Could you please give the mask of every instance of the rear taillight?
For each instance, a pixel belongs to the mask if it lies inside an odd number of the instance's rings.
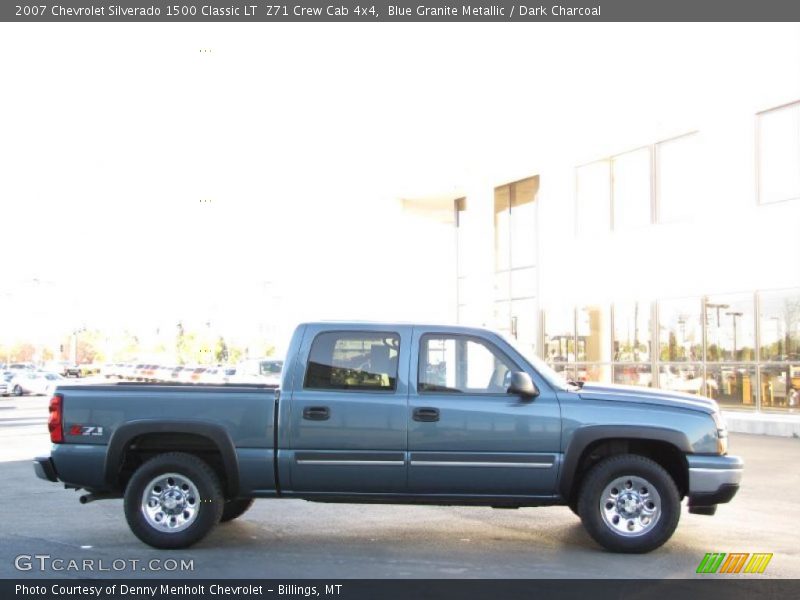
[[[57,393],[51,398],[49,406],[49,412],[48,427],[50,434],[51,443],[63,443],[64,439],[63,434],[63,397]]]

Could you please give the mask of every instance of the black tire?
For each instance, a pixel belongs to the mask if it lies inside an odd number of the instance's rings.
[[[630,553],[642,553],[649,552],[663,545],[674,533],[680,517],[680,496],[675,482],[666,470],[651,459],[638,455],[626,454],[606,458],[591,469],[585,478],[581,487],[578,504],[578,511],[584,526],[593,539],[603,547],[613,552]],[[619,532],[613,528],[614,525],[605,521],[601,501],[604,490],[618,479],[627,477],[643,479],[648,485],[652,487],[660,498],[660,514],[649,528],[635,535]],[[624,515],[621,520],[632,528],[636,522],[636,518],[630,519]]]
[[[14,395],[17,396],[22,396],[24,392],[20,385],[18,385],[18,384],[14,386],[13,391]]]
[[[579,517],[580,517],[580,514],[578,508],[578,502],[576,498],[568,503],[568,506],[572,513]]]
[[[167,549],[175,549],[189,547],[204,538],[220,520],[223,511],[224,499],[219,478],[210,466],[203,460],[191,454],[175,452],[159,455],[147,461],[135,471],[126,488],[124,499],[124,508],[126,519],[131,530],[141,541],[156,548]],[[150,523],[144,513],[142,502],[145,489],[159,476],[173,473],[179,475],[193,484],[197,490],[199,498],[194,498],[193,505],[196,511],[193,521],[183,530],[172,532],[160,530]]]
[[[246,511],[250,509],[254,502],[254,498],[238,498],[224,503],[224,505],[220,522],[227,522],[235,519],[243,515]]]

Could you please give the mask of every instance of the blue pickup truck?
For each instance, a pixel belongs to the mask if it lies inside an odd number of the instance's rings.
[[[736,494],[742,474],[743,460],[727,454],[727,433],[714,400],[644,388],[567,382],[536,357],[527,356],[500,334],[467,327],[379,323],[310,323],[299,326],[292,337],[278,389],[262,385],[194,385],[116,384],[66,386],[58,388],[50,403],[51,456],[34,460],[37,476],[85,492],[80,502],[122,497],[129,528],[144,542],[158,548],[184,548],[199,541],[219,523],[240,517],[257,498],[296,498],[324,502],[474,505],[501,508],[565,505],[578,515],[594,541],[616,552],[648,552],[667,542],[679,522],[682,498],[687,498],[688,512],[710,515]]]

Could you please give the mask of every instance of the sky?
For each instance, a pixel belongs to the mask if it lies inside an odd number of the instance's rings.
[[[548,152],[536,138],[581,139],[585,147],[621,127],[635,131],[638,120],[668,119],[717,110],[686,90],[715,84],[737,90],[736,67],[717,69],[715,48],[740,43],[778,44],[774,26],[637,24],[181,24],[0,24],[0,202],[6,258],[0,290],[0,329],[17,334],[82,326],[150,326],[155,322],[222,320],[233,330],[249,328],[265,303],[285,322],[321,318],[449,319],[453,309],[442,274],[453,241],[443,227],[409,222],[400,214],[399,199],[451,193],[471,182],[530,168]],[[519,156],[520,165],[498,165],[497,155]]]

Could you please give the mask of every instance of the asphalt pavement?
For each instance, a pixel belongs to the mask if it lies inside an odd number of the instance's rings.
[[[565,507],[501,510],[486,508],[329,504],[319,504],[296,500],[260,500],[239,520],[220,526],[200,544],[183,551],[155,550],[138,541],[127,528],[120,499],[79,505],[77,493],[35,477],[29,459],[49,449],[46,432],[47,398],[0,398],[0,478],[3,490],[0,504],[0,577],[149,577],[322,579],[357,578],[692,578],[698,565],[707,552],[766,552],[775,554],[762,577],[800,578],[800,528],[797,524],[800,489],[800,439],[731,434],[731,452],[744,456],[747,465],[741,491],[731,504],[721,506],[714,518],[684,513],[675,535],[665,546],[647,555],[616,555],[599,548],[584,531],[578,518]],[[182,562],[191,562],[191,571],[171,570]]]

